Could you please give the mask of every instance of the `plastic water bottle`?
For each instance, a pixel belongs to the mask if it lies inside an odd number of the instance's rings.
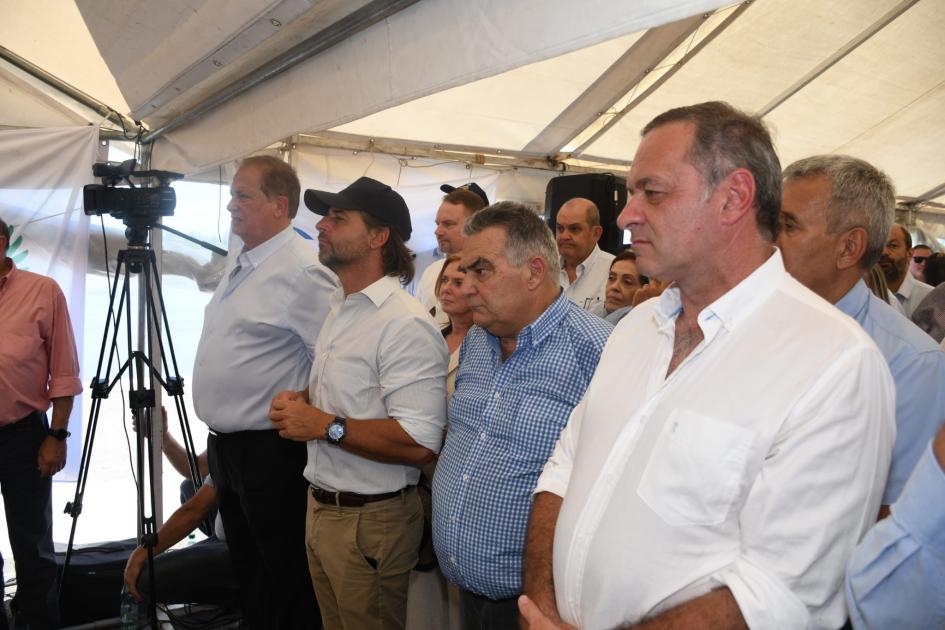
[[[122,630],[137,630],[150,628],[148,621],[147,612],[143,606],[133,597],[127,587],[123,587],[121,592],[120,605],[120,626]]]

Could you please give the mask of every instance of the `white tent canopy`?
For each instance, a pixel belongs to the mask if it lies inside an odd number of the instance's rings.
[[[2,0],[0,35],[6,49],[153,130],[186,121],[155,140],[152,166],[194,173],[283,141],[349,147],[431,156],[444,150],[481,163],[506,157],[555,168],[585,164],[622,170],[634,152],[640,128],[658,112],[679,105],[718,98],[763,115],[774,131],[783,164],[813,153],[848,152],[877,164],[894,177],[901,199],[945,203],[945,44],[945,5],[939,0],[864,0],[854,5],[803,0],[761,0],[729,6],[718,0],[543,2],[520,0],[321,0],[171,0],[157,4],[138,0],[58,0],[36,4]],[[53,90],[5,61],[0,66],[0,125],[43,126],[101,120],[103,115],[56,96]],[[252,78],[254,69],[295,50],[301,60],[227,100],[213,98]]]

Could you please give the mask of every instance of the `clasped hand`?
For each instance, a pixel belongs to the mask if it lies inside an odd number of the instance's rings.
[[[300,392],[290,391],[282,391],[273,398],[269,412],[270,419],[274,426],[278,430],[280,437],[297,441],[308,441],[323,437],[327,423],[325,419],[327,414],[308,404]]]

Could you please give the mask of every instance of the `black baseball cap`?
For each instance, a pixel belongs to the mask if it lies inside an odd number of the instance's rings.
[[[357,210],[369,214],[387,224],[406,242],[410,237],[412,229],[409,210],[403,198],[389,186],[371,178],[361,177],[344,189],[337,193],[307,189],[304,194],[304,201],[307,208],[318,215],[326,215],[331,207],[341,210]]]
[[[468,190],[479,196],[487,207],[489,204],[489,200],[484,190],[479,185],[474,182],[470,182],[470,183],[457,187],[446,184],[440,186],[440,190],[448,194],[459,188]]]

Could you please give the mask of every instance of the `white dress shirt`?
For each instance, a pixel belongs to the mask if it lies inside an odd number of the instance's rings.
[[[845,612],[841,588],[845,565],[856,543],[877,516],[895,437],[894,386],[883,356],[858,324],[788,276],[777,250],[762,267],[698,314],[704,339],[670,376],[666,376],[673,349],[675,320],[682,306],[675,287],[633,309],[615,328],[583,400],[575,409],[535,489],[565,497],[555,531],[553,565],[558,609],[564,620],[583,629],[609,628],[657,614],[723,585],[729,588],[750,628],[838,628],[844,623]]]
[[[346,297],[340,289],[332,298],[332,307],[318,338],[309,384],[310,402],[321,410],[346,418],[361,419],[394,418],[417,443],[437,453],[441,447],[446,419],[446,399],[445,384],[449,354],[443,336],[418,301],[401,289],[396,278],[385,276],[362,290]],[[308,462],[303,474],[310,483],[327,490],[374,494],[391,492],[417,483],[420,469],[414,466],[379,462],[362,457],[322,440],[308,442]]]
[[[433,316],[435,321],[440,328],[445,327],[449,322],[449,316],[440,309],[436,287],[436,281],[444,265],[446,258],[441,258],[428,265],[422,274],[417,287],[416,298],[424,307],[428,313],[432,309],[437,308]]]
[[[563,260],[560,275],[560,284],[568,298],[584,310],[595,311],[597,307],[605,301],[606,285],[611,265],[614,255],[603,251],[596,244],[592,251],[585,260],[576,267],[576,277],[573,283],[569,281],[568,274],[563,268]]]
[[[906,317],[911,318],[914,310],[934,287],[914,279],[911,273],[907,272],[901,285],[895,294],[902,306],[905,313]]]
[[[311,366],[315,339],[328,312],[330,297],[338,286],[337,276],[319,263],[315,246],[300,237],[291,226],[267,241],[229,261],[223,277],[206,308],[203,329],[197,350],[194,367],[193,400],[197,416],[215,432],[273,429],[268,414],[272,396],[285,389],[304,390]]]

